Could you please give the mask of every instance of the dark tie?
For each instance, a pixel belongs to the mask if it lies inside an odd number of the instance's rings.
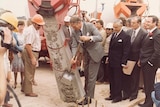
[[[83,35],[81,30],[79,30],[80,34],[81,37]]]
[[[131,43],[133,43],[133,41],[134,41],[136,37],[135,32],[136,34],[135,30],[134,30],[131,37]]]
[[[114,33],[113,38],[114,40],[117,36],[117,33]]]
[[[67,28],[70,35],[70,31],[69,26]]]

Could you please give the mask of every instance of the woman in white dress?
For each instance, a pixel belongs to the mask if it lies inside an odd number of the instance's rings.
[[[18,21],[18,32],[17,32],[13,35],[16,40],[17,44],[16,48],[20,51],[16,54],[14,52],[13,56],[13,60],[11,64],[12,70],[14,73],[14,88],[16,88],[17,82],[17,73],[20,72],[21,76],[20,74],[21,78],[21,85],[22,85],[24,77],[24,66],[21,56],[21,52],[23,51],[24,45],[24,36],[22,35],[24,27],[25,27],[25,25],[24,21]]]

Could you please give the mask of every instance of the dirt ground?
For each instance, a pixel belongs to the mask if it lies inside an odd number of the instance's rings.
[[[34,86],[33,88],[34,92],[38,94],[38,97],[32,98],[34,97],[27,97],[20,91],[21,89],[20,81],[20,77],[18,74],[18,84],[16,89],[15,90],[16,93],[22,105],[22,107],[84,107],[82,106],[78,106],[74,103],[67,103],[62,101],[59,96],[59,92],[57,86],[57,84],[54,73],[51,69],[50,64],[47,64],[44,60],[40,61],[40,67],[37,68],[36,72],[35,79],[38,84],[38,86]],[[139,90],[139,94],[137,99],[130,102],[129,100],[125,100],[114,104],[109,101],[104,100],[104,98],[109,96],[109,85],[101,84],[103,85],[96,85],[95,98],[96,99],[92,99],[92,103],[88,106],[88,105],[83,106],[86,107],[139,107],[136,105],[140,102],[143,102],[144,97],[144,93],[142,93],[142,90]],[[18,106],[14,98],[13,97],[9,103],[13,104],[13,107],[18,107]],[[84,77],[81,77],[83,83],[84,85]]]

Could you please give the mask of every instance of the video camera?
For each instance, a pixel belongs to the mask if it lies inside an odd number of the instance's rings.
[[[3,42],[4,40],[4,33],[2,28],[4,27],[0,27],[0,31],[1,41],[1,46],[7,48],[8,49],[14,53],[18,53],[18,51],[16,47],[16,45],[15,47],[12,43],[8,44]]]

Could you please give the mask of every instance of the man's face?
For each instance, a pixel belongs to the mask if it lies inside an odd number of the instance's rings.
[[[96,27],[99,29],[103,28],[102,27],[102,25],[98,22],[97,24],[96,22]]]
[[[35,23],[33,23],[34,26],[36,30],[39,30],[42,26]]]
[[[63,23],[67,26],[70,26],[70,22],[65,22]]]
[[[150,30],[154,28],[156,26],[156,22],[153,22],[153,21],[152,17],[147,17],[146,20],[146,28]]]
[[[122,27],[123,26],[116,23],[113,24],[113,29],[115,33],[118,33],[121,29]]]
[[[138,19],[132,19],[131,22],[131,26],[135,31],[140,25],[137,20]]]
[[[76,31],[81,29],[82,25],[82,22],[80,20],[79,22],[73,23],[71,23],[71,27],[75,30],[76,30]]]

